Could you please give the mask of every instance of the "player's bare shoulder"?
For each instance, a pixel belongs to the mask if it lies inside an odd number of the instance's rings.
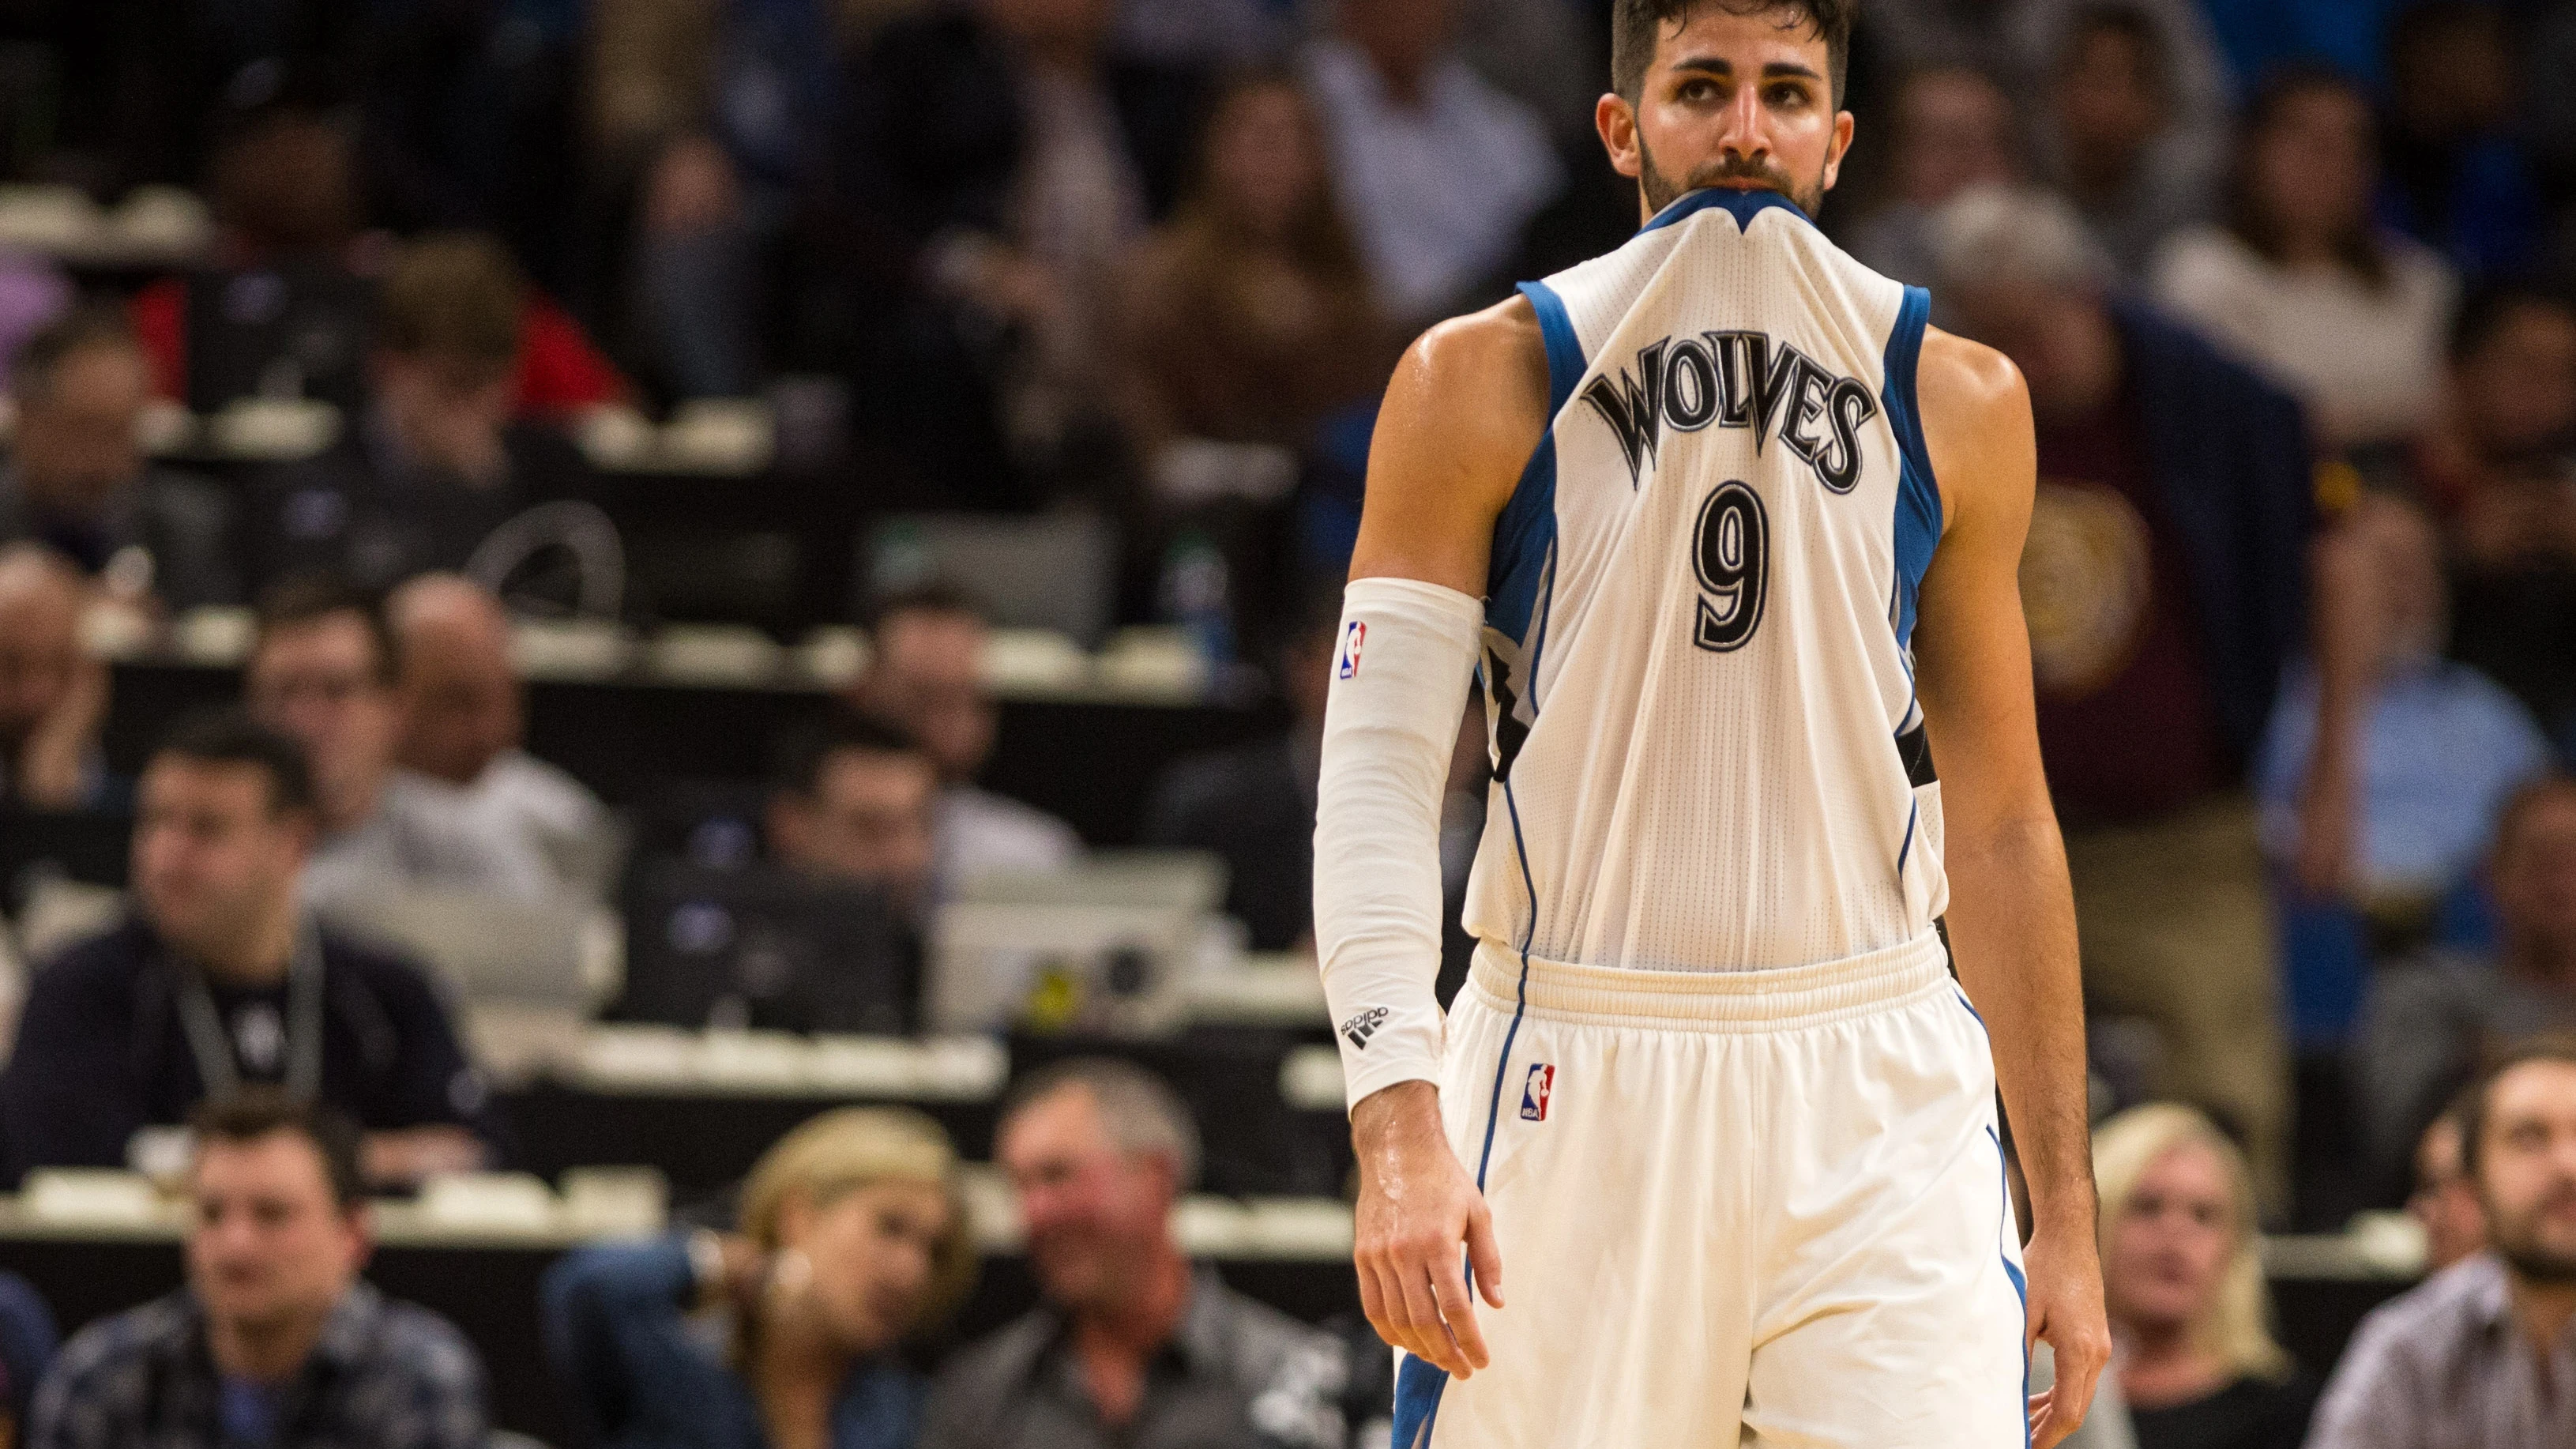
[[[1480,311],[1442,322],[1423,334],[1405,351],[1388,388],[1372,444],[1362,525],[1354,563],[1355,576],[1391,574],[1436,582],[1480,595],[1485,585],[1485,550],[1492,527],[1547,428],[1550,393],[1545,341],[1535,310],[1525,298],[1516,297]]]
[[[1955,523],[1964,516],[1999,507],[2007,513],[2027,513],[2035,472],[2035,444],[2028,389],[2019,369],[2003,353],[1987,345],[1934,328],[1925,329],[1915,382],[1926,448],[1943,501],[1945,520]]]
[[[1420,420],[1454,447],[1477,451],[1490,447],[1503,451],[1516,473],[1546,428],[1549,385],[1545,340],[1536,312],[1527,298],[1516,296],[1487,308],[1435,324],[1407,349],[1389,390],[1388,407],[1425,410]]]

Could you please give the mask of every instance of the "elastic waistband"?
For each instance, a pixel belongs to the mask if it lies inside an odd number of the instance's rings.
[[[1764,1031],[1816,1025],[1910,1005],[1926,996],[1953,990],[1944,946],[1936,933],[1928,932],[1899,946],[1836,960],[1796,966],[1735,971],[1679,972],[1593,966],[1525,958],[1519,952],[1488,940],[1478,943],[1466,987],[1501,1011],[1612,1025],[1646,1025],[1721,1032]]]

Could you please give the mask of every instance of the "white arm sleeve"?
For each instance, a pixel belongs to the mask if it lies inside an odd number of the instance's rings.
[[[1314,848],[1314,922],[1326,996],[1336,1025],[1349,1105],[1399,1081],[1437,1080],[1444,1022],[1434,997],[1442,934],[1442,893],[1438,849],[1442,799],[1470,678],[1480,654],[1482,603],[1453,589],[1408,579],[1367,578],[1348,584],[1324,727]]]

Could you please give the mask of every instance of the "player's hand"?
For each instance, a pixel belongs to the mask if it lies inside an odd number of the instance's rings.
[[[2079,1227],[2055,1231],[2043,1225],[2032,1237],[2024,1252],[2027,1293],[2026,1348],[2044,1339],[2053,1349],[2055,1372],[2053,1387],[2028,1399],[2028,1423],[2032,1449],[2052,1449],[2083,1423],[2099,1378],[2109,1361],[2111,1345],[2096,1245],[2090,1232]]]
[[[1356,1106],[1351,1120],[1361,1182],[1355,1213],[1355,1264],[1364,1310],[1372,1327],[1389,1343],[1463,1379],[1490,1362],[1461,1261],[1473,1260],[1475,1285],[1493,1308],[1502,1308],[1501,1261],[1487,1204],[1446,1140],[1434,1084],[1412,1080],[1374,1093]]]

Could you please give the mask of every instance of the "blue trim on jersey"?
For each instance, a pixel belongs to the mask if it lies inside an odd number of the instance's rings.
[[[1515,1009],[1496,1068],[1486,1128],[1476,1175],[1478,1191],[1484,1191],[1503,1087],[1508,1071],[1511,1051],[1526,1010],[1526,991],[1530,968],[1530,950],[1534,937],[1538,904],[1514,792],[1508,779],[1502,782],[1514,833],[1515,847],[1529,899],[1529,914],[1519,948],[1521,965]]]
[[[1670,226],[1713,207],[1726,210],[1735,218],[1740,229],[1748,227],[1756,215],[1768,209],[1783,209],[1812,225],[1812,219],[1784,194],[1774,190],[1748,190],[1720,187],[1712,187],[1688,193],[1674,201],[1641,228],[1640,235]]]
[[[1954,982],[1954,989],[1962,1005],[1976,1021],[1982,1032],[1987,1030],[1982,1015],[1974,1006],[1964,991]]]
[[[1519,644],[1529,644],[1557,533],[1555,502],[1557,474],[1554,426],[1589,367],[1563,300],[1544,283],[1523,283],[1519,290],[1531,303],[1540,324],[1550,376],[1550,400],[1546,427],[1511,497],[1496,522],[1489,571],[1486,618],[1489,625]],[[1528,680],[1520,686],[1527,695]]]
[[[1916,395],[1917,361],[1929,311],[1929,294],[1922,288],[1908,286],[1886,345],[1882,404],[1900,449],[1900,471],[1894,513],[1894,549],[1898,575],[1897,640],[1900,651],[1910,651],[1920,585],[1943,530],[1943,507],[1924,441]]]
[[[1551,427],[1557,414],[1570,402],[1589,365],[1566,306],[1555,290],[1544,282],[1527,282],[1518,285],[1518,291],[1530,300],[1541,327],[1550,374],[1551,399],[1549,417]]]
[[[1407,1351],[1400,1362],[1395,1387],[1391,1449],[1428,1449],[1439,1403],[1450,1375]]]
[[[1897,862],[1896,869],[1900,877],[1907,861],[1919,818],[1919,800],[1909,809],[1909,818],[1903,842]]]
[[[1522,964],[1514,1013],[1497,1061],[1484,1136],[1476,1172],[1477,1191],[1485,1191],[1503,1088],[1519,1026],[1525,1018],[1530,946],[1534,937],[1537,901],[1514,795],[1507,779],[1502,784],[1513,826],[1515,845],[1530,902],[1530,916],[1519,948]],[[1428,1449],[1439,1403],[1449,1377],[1447,1372],[1407,1352],[1398,1367],[1391,1449]],[[1464,1265],[1469,1295],[1477,1292],[1471,1260]]]
[[[1998,1152],[1999,1187],[2003,1194],[2003,1212],[2009,1220],[2012,1210],[2008,1181],[2008,1168],[1996,1128],[1990,1125],[1983,1129]],[[2022,1269],[2011,1261],[2008,1255],[2000,1255],[2005,1273],[2027,1312],[2027,1294],[2026,1277]]]
[[[1989,1124],[1984,1130],[1997,1151],[2004,1230],[2017,1232],[2009,1189],[2009,1170],[1997,1130]],[[2030,1356],[2025,1329],[2024,1368],[2022,1382],[2014,1400],[2016,1417],[2023,1425],[2025,1432],[2025,1449],[2029,1449],[2031,1441],[2027,1407]],[[2021,1304],[2026,1323],[2028,1315],[2026,1274],[2011,1259],[2008,1253],[1999,1248],[1999,1261]],[[1976,1015],[1973,1005],[1968,1005],[1971,1014]],[[1963,1005],[1968,1004],[1963,992],[1961,998]]]

